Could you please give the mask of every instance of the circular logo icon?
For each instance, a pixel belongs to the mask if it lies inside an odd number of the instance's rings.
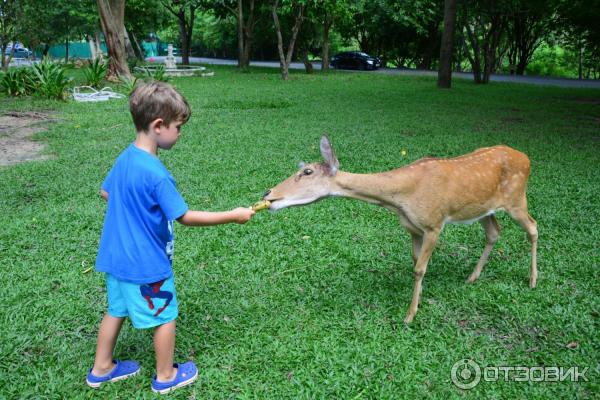
[[[451,379],[454,385],[461,389],[466,390],[472,389],[480,382],[481,376],[481,370],[478,364],[474,361],[470,359],[462,359],[454,364],[451,370]]]

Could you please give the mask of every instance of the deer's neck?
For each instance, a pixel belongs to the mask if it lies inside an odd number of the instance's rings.
[[[393,174],[389,172],[370,174],[357,174],[338,171],[335,177],[333,195],[348,197],[380,205],[386,205],[393,202],[393,196],[401,191],[401,187],[402,177],[396,173]]]

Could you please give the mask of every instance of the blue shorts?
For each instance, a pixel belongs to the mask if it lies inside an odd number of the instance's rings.
[[[178,306],[177,302],[173,276],[165,280],[153,283],[145,284],[136,284],[119,280],[107,272],[106,277],[108,304],[108,314],[116,318],[129,317],[134,327],[138,329],[151,328],[170,322],[176,319],[178,315]]]

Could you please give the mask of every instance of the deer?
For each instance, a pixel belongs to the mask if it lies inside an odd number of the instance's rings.
[[[329,139],[325,134],[320,141],[320,151],[324,161],[307,164],[301,162],[298,171],[265,193],[262,200],[270,202],[270,211],[277,211],[288,207],[308,205],[329,196],[339,196],[356,199],[384,207],[398,216],[400,223],[412,237],[412,256],[415,280],[412,298],[404,323],[409,325],[416,315],[420,301],[423,279],[433,250],[445,224],[470,224],[478,220],[485,232],[486,242],[483,252],[466,283],[474,283],[479,277],[500,234],[500,227],[495,217],[496,211],[505,211],[526,231],[531,247],[531,258],[529,286],[535,289],[537,278],[537,223],[528,212],[526,192],[530,169],[530,161],[526,154],[505,145],[481,148],[467,154],[452,158],[424,158],[402,167],[384,172],[368,174],[349,173],[339,170],[339,162]]]

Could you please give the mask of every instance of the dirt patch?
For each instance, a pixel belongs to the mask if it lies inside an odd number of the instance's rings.
[[[6,112],[0,116],[0,166],[4,166],[11,165],[26,161],[43,160],[51,158],[47,155],[38,154],[45,148],[45,144],[31,140],[31,136],[38,132],[45,130],[48,124],[56,120],[51,118],[47,114],[36,112]]]

